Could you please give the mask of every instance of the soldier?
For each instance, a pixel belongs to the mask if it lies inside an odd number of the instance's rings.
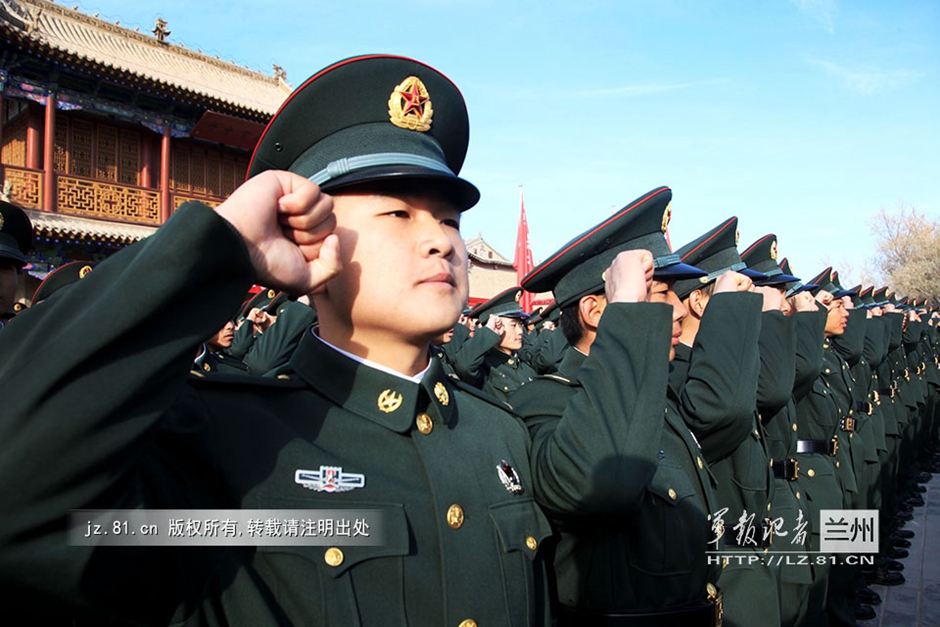
[[[28,217],[22,209],[4,201],[0,201],[0,329],[11,318],[16,314],[14,308],[17,289],[19,285],[20,273],[27,262],[25,254],[30,248],[32,240],[32,226]]]
[[[559,536],[554,562],[559,624],[579,626],[633,624],[714,625],[721,611],[716,587],[718,561],[707,558],[712,536],[707,514],[716,511],[712,480],[697,444],[682,419],[675,402],[667,399],[668,365],[678,343],[681,319],[687,314],[671,288],[675,278],[703,276],[704,272],[684,264],[669,251],[664,234],[669,222],[671,191],[662,186],[639,198],[596,227],[569,242],[524,278],[523,287],[533,293],[551,290],[561,310],[561,327],[570,345],[556,375],[541,377],[519,389],[511,398],[514,408],[526,418],[533,440],[533,469],[537,476],[536,495],[556,525]],[[584,467],[594,457],[604,462],[595,474],[562,474],[557,471],[568,466]],[[583,428],[585,418],[595,421],[594,429]],[[630,278],[638,273],[647,283]],[[731,363],[732,377],[740,373]]]
[[[761,371],[758,392],[758,412],[764,435],[765,448],[771,461],[775,487],[770,513],[775,533],[773,550],[778,551],[798,551],[807,548],[807,541],[814,525],[804,494],[803,482],[797,457],[797,419],[793,396],[797,381],[805,378],[802,368],[804,362],[799,351],[797,319],[788,300],[783,300],[779,311],[765,311],[762,315],[760,340]],[[809,609],[810,592],[813,581],[813,570],[808,561],[786,560],[779,570],[781,626],[802,625]],[[751,269],[764,273],[768,277],[757,282],[759,290],[785,298],[788,285],[799,285],[799,279],[789,273],[789,267],[785,260],[778,266],[778,241],[776,235],[768,234],[747,248],[741,256]]]
[[[772,506],[773,474],[764,445],[757,410],[760,375],[762,396],[785,399],[790,393],[792,379],[760,366],[759,341],[762,325],[762,306],[780,312],[783,296],[772,290],[765,299],[757,294],[729,296],[740,285],[767,278],[764,274],[746,267],[737,250],[737,218],[732,217],[676,251],[682,261],[708,272],[706,277],[676,281],[675,292],[690,313],[682,322],[682,333],[670,374],[670,390],[680,402],[683,414],[717,481],[716,493],[720,509],[711,513],[722,520],[721,535],[728,553],[742,554],[724,565],[720,579],[726,607],[725,623],[732,626],[781,624],[777,575],[764,558],[764,551],[772,548],[773,524],[768,516]],[[738,362],[745,377],[730,377],[736,372],[702,368],[701,351],[725,351],[727,362]],[[739,310],[733,327],[720,316],[731,301]],[[762,603],[749,602],[755,598],[762,599]]]
[[[480,197],[475,187],[458,176],[468,142],[468,118],[460,92],[444,75],[419,62],[395,56],[374,55],[344,60],[318,73],[295,91],[267,126],[249,165],[250,179],[215,211],[199,203],[183,205],[155,235],[101,263],[91,275],[53,301],[42,316],[22,315],[17,338],[0,336],[0,392],[5,404],[0,433],[0,589],[7,603],[70,603],[83,612],[145,623],[357,625],[548,625],[541,546],[552,530],[534,500],[528,434],[521,422],[482,395],[451,379],[429,353],[430,340],[454,325],[468,298],[467,256],[458,227],[462,213]],[[364,546],[68,547],[65,516],[72,508],[123,508],[378,510],[385,530],[382,543]],[[253,282],[298,294],[313,292],[321,325],[305,336],[292,360],[291,380],[222,375],[188,378],[193,346],[220,328]],[[35,355],[42,355],[44,376],[34,375]],[[331,477],[339,477],[347,491],[334,490]]]
[[[234,374],[248,374],[248,366],[241,360],[231,356],[225,351],[233,345],[235,326],[234,320],[228,320],[222,328],[200,346],[193,364],[193,371],[198,372],[216,372]]]
[[[519,306],[522,289],[515,287],[504,291],[474,308],[468,316],[479,320],[483,326],[474,333],[473,337],[464,342],[455,358],[454,367],[460,379],[503,401],[514,391],[534,378],[538,373],[516,353],[522,346],[526,318],[530,317]]]

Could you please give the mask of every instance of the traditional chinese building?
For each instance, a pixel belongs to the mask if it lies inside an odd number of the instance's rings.
[[[29,211],[36,237],[29,272],[39,278],[68,260],[100,260],[117,250],[150,234],[184,202],[195,199],[216,206],[244,180],[250,153],[268,121],[291,91],[283,71],[276,66],[272,77],[171,43],[166,22],[158,20],[152,33],[142,33],[42,0],[0,0],[0,85],[3,94],[0,121],[0,180],[9,199]],[[30,284],[23,286],[24,295],[33,293]]]

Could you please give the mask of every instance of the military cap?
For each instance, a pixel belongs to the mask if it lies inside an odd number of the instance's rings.
[[[33,237],[31,221],[23,210],[16,206],[4,201],[0,201],[0,259],[14,260],[21,268],[27,264],[25,253],[30,249]]]
[[[84,261],[76,261],[74,262],[66,263],[47,275],[37,288],[33,295],[32,300],[34,305],[48,298],[58,291],[84,278],[92,271],[95,264]]]
[[[852,301],[855,308],[864,309],[868,309],[868,307],[863,301],[861,296],[862,286],[863,285],[859,284],[848,290],[850,292],[849,297],[850,295]]]
[[[506,290],[498,294],[489,300],[476,306],[468,315],[472,318],[479,319],[482,324],[486,324],[490,316],[525,319],[530,316],[522,310],[519,303],[522,293],[522,288],[517,286]]]
[[[887,293],[888,288],[886,286],[874,291],[872,295],[873,300],[876,306],[882,307],[890,302]]]
[[[641,249],[649,250],[654,258],[654,276],[663,280],[704,276],[706,272],[681,262],[680,257],[670,251],[665,235],[671,215],[671,190],[667,187],[659,187],[638,198],[598,225],[576,237],[531,271],[522,281],[523,288],[535,293],[552,291],[558,306],[563,307],[585,295],[602,292],[604,288],[605,272],[617,255],[623,251]]]
[[[826,269],[810,280],[814,284],[818,286],[816,290],[824,290],[831,293],[835,299],[852,294],[850,290],[843,289],[839,281],[837,272],[833,271],[832,267],[827,267]]]
[[[20,301],[16,301],[18,302],[13,303],[12,309],[13,313],[18,314],[28,309],[28,306],[24,303]]]
[[[263,288],[253,296],[243,305],[241,313],[242,318],[246,317],[252,309],[257,308],[265,311],[269,309],[273,301],[279,294],[278,290]]]
[[[756,286],[781,286],[785,284],[799,282],[799,278],[784,272],[778,264],[778,249],[777,238],[775,234],[768,234],[754,242],[741,254],[741,258],[750,269],[763,273],[768,278],[755,281]]]
[[[469,137],[469,123],[465,103],[459,89],[442,73],[416,60],[392,55],[365,55],[340,61],[322,70],[307,80],[291,94],[268,124],[255,149],[248,168],[248,178],[268,169],[287,170],[308,178],[329,192],[368,182],[417,179],[433,182],[449,196],[460,210],[468,209],[479,201],[479,192],[472,184],[458,177],[465,158]]]
[[[805,291],[817,290],[818,286],[817,284],[810,283],[804,284],[798,280],[787,282],[784,286],[786,290],[786,297],[790,297]],[[788,259],[784,258],[780,264],[780,268],[783,274],[792,276],[793,274]]]
[[[738,217],[731,217],[712,229],[676,251],[683,263],[692,265],[708,273],[706,276],[679,280],[675,283],[674,290],[680,299],[684,299],[694,291],[703,287],[728,271],[740,272],[753,280],[767,279],[765,274],[748,268],[739,255],[737,248],[739,237],[737,227]]]
[[[877,306],[873,297],[874,287],[870,286],[860,291],[859,296],[863,305],[865,309],[870,309]]]

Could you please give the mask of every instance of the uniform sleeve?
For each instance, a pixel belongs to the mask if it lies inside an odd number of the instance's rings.
[[[255,341],[253,325],[249,320],[243,320],[240,326],[236,329],[231,347],[226,352],[233,357],[239,359],[243,359],[248,352]]]
[[[762,298],[759,294],[739,293],[715,294],[709,301],[693,346],[686,382],[678,392],[681,412],[686,423],[697,439],[707,460],[711,461],[731,453],[754,428],[759,367],[758,339],[760,331]]]
[[[761,314],[762,321],[759,341],[760,369],[757,398],[758,409],[763,416],[770,416],[775,414],[787,404],[791,396],[795,377],[796,343],[796,329],[795,320],[778,311],[768,311]]]
[[[541,342],[532,365],[539,374],[550,374],[556,372],[567,348],[568,344],[563,332],[560,330],[556,329],[551,331],[543,331],[542,334],[547,336],[544,342]]]
[[[799,401],[809,393],[816,378],[820,375],[823,365],[823,353],[824,333],[828,311],[824,310],[818,311],[800,312],[795,315],[797,328],[796,366],[793,396],[795,401]]]
[[[315,323],[316,315],[314,309],[301,302],[293,302],[285,308],[275,321],[252,345],[244,359],[247,366],[249,374],[275,376],[284,365],[288,363],[305,331]]]
[[[43,591],[55,597],[86,602],[105,590],[138,590],[121,603],[131,606],[151,590],[154,604],[167,599],[160,594],[183,583],[187,568],[172,569],[179,581],[157,579],[145,562],[173,559],[174,553],[141,549],[142,561],[121,560],[123,571],[110,571],[115,561],[80,547],[65,546],[65,521],[70,509],[146,507],[167,502],[183,506],[200,492],[200,482],[177,464],[175,454],[154,455],[154,442],[184,441],[193,430],[187,417],[205,415],[183,408],[194,346],[222,326],[252,282],[253,272],[243,239],[229,224],[205,205],[193,204],[181,207],[155,235],[101,263],[87,278],[31,309],[16,320],[17,334],[0,334],[0,398],[4,399],[0,427],[0,585],[6,591]],[[148,481],[153,475],[167,479],[161,482]],[[147,601],[137,611],[148,613]]]
[[[486,327],[481,327],[475,330],[474,335],[465,341],[457,353],[453,363],[455,371],[461,380],[481,390],[486,380],[486,374],[484,365],[486,353],[499,344],[500,338],[498,334]]]
[[[512,398],[513,407],[525,418],[533,439],[531,463],[537,502],[552,515],[559,517],[627,512],[638,507],[657,466],[665,412],[669,345],[671,334],[671,308],[661,304],[639,303],[611,303],[605,311],[589,355],[578,372],[579,387],[537,385],[538,381],[523,386]]]

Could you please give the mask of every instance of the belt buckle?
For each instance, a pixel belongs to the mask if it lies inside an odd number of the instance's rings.
[[[855,419],[851,417],[845,417],[841,419],[841,430],[848,432],[853,432],[855,429]],[[835,449],[838,450],[837,443]]]
[[[723,621],[723,594],[713,583],[707,583],[706,587],[707,595],[706,599],[714,605],[714,623],[715,627],[722,627]]]
[[[787,461],[792,462],[792,471],[791,476],[787,479],[790,481],[794,481],[798,479],[799,475],[799,465],[798,460],[792,458]]]
[[[874,409],[874,407],[872,403],[868,401],[865,401],[867,410],[866,413],[868,416],[872,416]]]
[[[838,435],[834,435],[830,440],[830,449],[829,456],[836,456],[839,448]]]
[[[873,390],[872,392],[874,404],[875,403],[880,405],[880,395],[878,391],[877,390]]]

